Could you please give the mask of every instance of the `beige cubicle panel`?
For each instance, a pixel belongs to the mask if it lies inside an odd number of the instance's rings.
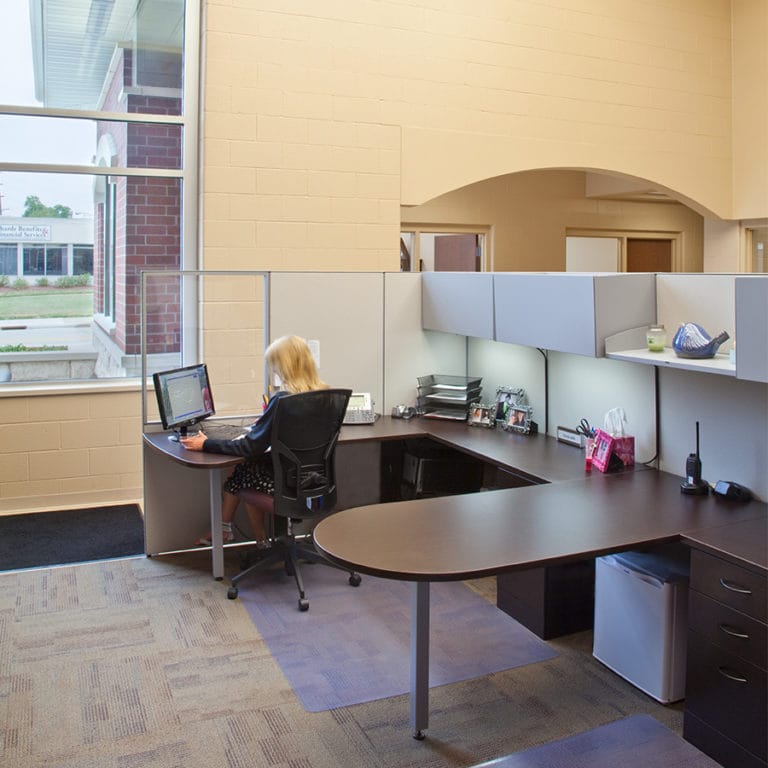
[[[371,392],[377,411],[381,412],[383,397],[383,275],[379,273],[330,273],[272,272],[270,278],[269,339],[273,340],[284,335],[297,335],[306,339],[319,351],[320,376],[331,386],[350,388],[354,391]]]
[[[385,358],[384,381],[384,412],[389,413],[395,404],[415,405],[417,394],[416,390],[418,377],[432,374],[467,375],[466,367],[467,343],[465,336],[422,329],[422,280],[424,276],[418,273],[385,273],[384,278],[384,354]]]

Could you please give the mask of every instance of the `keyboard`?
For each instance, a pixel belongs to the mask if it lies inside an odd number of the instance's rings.
[[[202,431],[208,437],[216,439],[224,439],[229,440],[241,437],[247,432],[247,428],[236,424],[226,423],[206,423],[200,425]]]

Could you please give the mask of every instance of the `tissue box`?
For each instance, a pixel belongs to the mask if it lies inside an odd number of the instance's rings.
[[[626,466],[632,466],[635,462],[635,440],[633,436],[623,436],[619,437],[613,436],[612,451],[622,462]]]
[[[591,464],[602,472],[606,472],[620,469],[622,465],[629,466],[634,465],[634,437],[630,436],[616,437],[598,428],[595,432],[595,445]]]

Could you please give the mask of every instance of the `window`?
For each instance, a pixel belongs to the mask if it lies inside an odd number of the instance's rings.
[[[93,274],[93,245],[75,245],[73,248],[72,275]]]
[[[487,246],[489,227],[473,227],[451,226],[425,228],[419,225],[412,226],[404,225],[400,239],[401,271],[481,271],[489,269]]]
[[[0,245],[0,275],[16,276],[18,269],[18,249],[16,245]]]
[[[23,275],[28,276],[60,276],[66,274],[65,268],[66,248],[62,246],[23,246]]]
[[[72,3],[67,0],[19,0],[4,7],[0,44],[0,66],[15,77],[0,79],[0,170],[2,182],[0,217],[0,266],[12,278],[26,277],[30,283],[47,277],[50,288],[60,279],[86,275],[86,284],[77,280],[78,289],[91,293],[94,322],[86,331],[99,358],[96,369],[100,378],[135,376],[141,373],[140,324],[140,283],[142,270],[177,270],[196,263],[196,147],[185,145],[184,134],[197,116],[196,67],[185,73],[185,62],[198,60],[200,4],[174,0]],[[163,353],[178,353],[179,334],[169,333]]]

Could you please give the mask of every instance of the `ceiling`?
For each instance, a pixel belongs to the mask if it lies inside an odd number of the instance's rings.
[[[103,98],[103,90],[115,51],[120,47],[181,51],[183,38],[184,0],[30,0],[30,16],[36,98],[49,108],[99,109]]]

